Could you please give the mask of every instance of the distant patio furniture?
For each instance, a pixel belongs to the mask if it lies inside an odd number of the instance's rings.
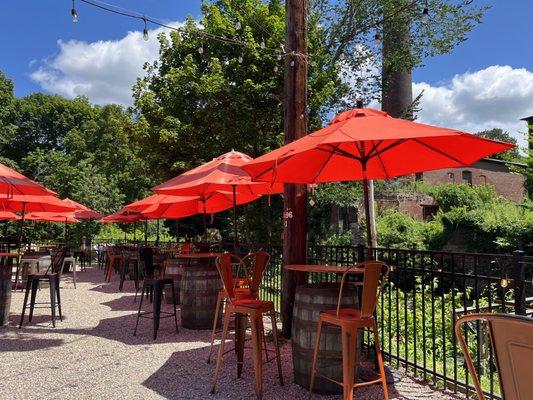
[[[59,274],[59,278],[61,281],[61,278],[64,272],[68,269],[69,265],[72,267],[73,280],[74,288],[76,288],[76,258],[72,256],[68,256],[70,257],[65,257],[62,264],[62,267]]]
[[[455,325],[455,333],[464,355],[465,360],[476,390],[478,400],[485,400],[485,394],[481,386],[478,374],[475,367],[462,332],[462,327],[469,322],[483,322],[487,324],[495,361],[500,383],[502,399],[508,400],[533,399],[533,381],[531,371],[531,361],[533,357],[533,319],[526,317],[503,314],[476,313],[465,315],[458,319]]]
[[[262,346],[264,333],[263,316],[270,315],[272,326],[272,335],[275,349],[274,349],[280,383],[283,387],[283,380],[280,355],[278,343],[277,326],[274,303],[270,301],[264,301],[256,299],[239,299],[236,294],[234,286],[231,257],[230,253],[225,253],[217,258],[216,265],[228,296],[224,313],[224,317],[222,337],[218,352],[217,361],[212,383],[211,393],[215,394],[215,389],[223,358],[225,343],[228,335],[230,319],[234,314],[236,321],[235,350],[237,355],[237,376],[241,377],[244,354],[244,343],[247,320],[250,319],[252,338],[254,373],[255,371],[255,388],[256,398],[262,399],[263,389],[263,373]]]
[[[375,383],[381,383],[385,400],[389,398],[385,373],[381,351],[379,343],[376,319],[374,315],[377,301],[386,282],[389,271],[387,264],[379,261],[368,261],[356,264],[352,268],[364,267],[362,302],[360,308],[341,308],[346,277],[349,273],[349,269],[343,273],[340,286],[337,308],[333,310],[328,310],[320,312],[317,329],[309,389],[310,397],[312,392],[317,369],[318,352],[323,325],[336,326],[341,328],[343,356],[343,381],[333,381],[343,387],[343,400],[353,400],[355,388]],[[372,330],[379,369],[379,378],[359,383],[355,382],[358,330],[367,329]]]

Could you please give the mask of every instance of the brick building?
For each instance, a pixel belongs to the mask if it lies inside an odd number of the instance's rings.
[[[466,183],[471,185],[488,184],[494,186],[496,193],[515,202],[521,202],[525,195],[525,177],[518,173],[513,172],[510,167],[527,168],[526,164],[507,162],[495,159],[484,159],[470,166],[458,168],[451,168],[420,173],[411,175],[411,179],[425,182],[430,184],[453,183]],[[438,209],[438,205],[431,196],[414,194],[403,194],[394,198],[386,198],[376,199],[379,207],[388,208],[394,207],[415,218],[422,220],[429,219]]]

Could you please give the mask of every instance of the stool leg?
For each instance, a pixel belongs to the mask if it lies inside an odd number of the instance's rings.
[[[23,307],[22,311],[19,326],[19,330],[22,326],[23,322],[28,299],[31,289],[31,281],[28,277],[26,285],[26,291],[24,297]]]
[[[159,281],[153,286],[153,304],[152,302],[153,308],[153,339],[156,340],[160,321],[161,302],[162,298],[163,286]]]
[[[381,377],[382,387],[384,394],[384,400],[388,400],[388,391],[385,372],[384,367],[381,349],[380,350],[379,338],[376,324],[374,322],[374,326],[372,327],[374,339],[375,349],[379,367],[379,372]]]
[[[216,335],[216,328],[219,312],[221,308],[222,300],[223,302],[224,293],[223,293],[219,291],[217,298],[217,301],[215,311],[211,336],[211,341],[210,348],[207,360],[208,365],[209,364],[211,360],[212,350],[213,350],[214,342]]]
[[[278,372],[280,383],[281,387],[282,386],[284,385],[281,360],[278,338],[277,323],[276,318],[275,311],[272,311],[271,316],[272,330],[273,338],[275,349],[277,361]]]
[[[343,327],[341,328],[342,342],[343,364],[343,400],[353,400],[355,369],[355,367],[356,334]]]
[[[173,279],[171,285],[172,293],[172,297],[174,312],[174,316],[176,328],[176,332],[179,333],[177,318],[176,301],[176,296],[174,284],[174,283]]]
[[[121,264],[120,275],[119,292],[122,292],[126,273],[125,263],[123,261]]]
[[[74,261],[72,264],[73,278],[74,288],[76,288],[76,266]],[[81,269],[80,270],[81,272]]]
[[[51,312],[52,318],[52,323],[54,328],[55,328],[56,308],[56,281],[57,283],[59,282],[55,280],[57,279],[49,279],[50,293]]]
[[[22,274],[22,272],[19,263],[17,263],[15,278],[14,289],[16,291],[18,287],[18,283],[19,273]],[[21,278],[22,280],[22,277]]]
[[[136,336],[137,329],[139,321],[143,299],[145,290],[145,286],[143,285],[140,301],[137,318],[136,321],[135,329],[133,335],[134,336]]]
[[[311,399],[317,367],[318,355],[322,326],[322,321],[319,316],[319,320],[317,324],[317,328],[316,335],[315,344],[313,352],[313,359],[312,363],[310,380],[309,387],[309,394],[308,398]]]
[[[57,305],[59,313],[60,321],[62,321],[62,312],[61,305],[60,288],[59,279],[58,277],[56,278],[57,282],[56,286],[57,300]]]
[[[221,340],[219,347],[216,366],[214,376],[213,376],[211,392],[213,395],[215,392],[216,384],[218,376],[220,372],[221,363],[223,358],[225,341],[226,341],[228,333],[231,314],[227,309],[224,313],[224,317],[223,330]]]
[[[134,261],[134,278],[136,291],[138,290],[139,286],[139,274],[138,265],[138,261]]]
[[[262,396],[263,373],[262,369],[263,365],[262,360],[262,341],[261,328],[260,326],[261,322],[258,315],[251,315],[251,327],[253,354],[253,358],[255,377],[255,385],[256,399],[261,400]]]
[[[37,293],[37,289],[39,286],[39,281],[36,279],[32,279],[31,284],[31,291],[30,306],[29,321],[31,322],[32,320],[35,303],[35,301]]]

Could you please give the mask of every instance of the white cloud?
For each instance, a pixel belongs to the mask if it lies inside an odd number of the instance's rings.
[[[118,40],[108,40],[89,43],[82,41],[71,40],[67,41],[58,40],[59,52],[51,58],[42,61],[40,66],[30,74],[31,78],[38,83],[47,91],[69,97],[74,97],[80,95],[88,96],[90,100],[98,104],[115,103],[126,105],[132,105],[132,87],[138,77],[144,74],[142,66],[146,62],[151,62],[158,58],[159,46],[157,34],[165,30],[157,29],[149,32],[149,38],[146,42],[142,36],[142,32],[136,31],[128,32],[126,36]]]
[[[519,119],[533,114],[533,73],[524,68],[513,68],[509,66],[491,66],[485,69],[454,76],[449,85],[435,86],[422,82],[413,84],[413,95],[417,96],[423,89],[424,91],[421,101],[421,110],[418,114],[418,121],[463,130],[470,132],[476,132],[486,129],[501,128],[512,134],[518,141],[520,146],[524,147],[527,143],[526,138],[527,127],[525,122]]]

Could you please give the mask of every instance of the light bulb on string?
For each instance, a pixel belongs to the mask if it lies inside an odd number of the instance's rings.
[[[71,12],[72,22],[74,23],[78,22],[78,16],[77,11],[75,7],[75,0],[72,0],[72,7]]]
[[[146,41],[148,41],[149,37],[149,35],[147,27],[147,23],[146,18],[143,17],[144,24],[143,35],[143,39]]]
[[[260,43],[261,50],[262,48],[263,50],[266,46],[264,38],[263,37]]]
[[[290,61],[290,66],[293,67],[295,66],[295,61],[293,60]]]
[[[429,9],[427,0],[426,0],[424,10],[423,8],[422,15],[422,21],[423,23],[427,23],[429,19]]]
[[[274,72],[278,72],[279,69],[278,66],[274,66]]]
[[[279,55],[278,53],[277,58],[278,61],[282,59],[282,55],[280,53]]]
[[[201,56],[204,52],[203,43],[202,45],[201,43],[198,49],[198,52]]]
[[[341,60],[341,61],[345,59],[345,55],[344,52],[341,52],[339,55],[339,60]]]
[[[237,30],[241,30],[242,26],[240,21],[238,19],[235,25],[235,29]]]
[[[379,32],[377,30],[374,36],[374,43],[375,45],[379,45],[381,42],[381,36]]]
[[[243,55],[241,55],[243,54],[239,55],[238,60],[239,64],[242,64],[243,60]]]

